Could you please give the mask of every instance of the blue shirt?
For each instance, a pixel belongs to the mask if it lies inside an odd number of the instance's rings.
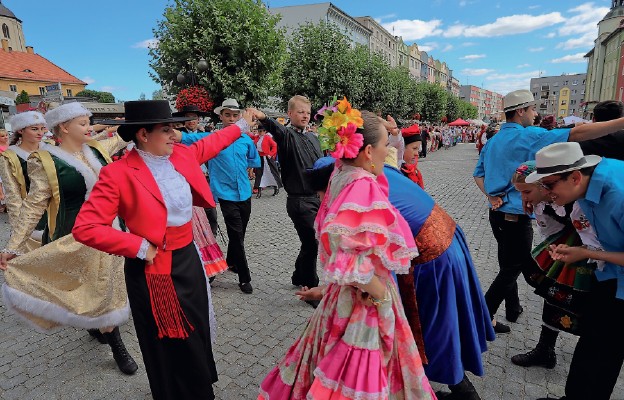
[[[249,178],[247,172],[247,168],[259,168],[261,164],[259,155],[255,145],[252,140],[248,135],[242,135],[239,139],[223,150],[214,158],[208,161],[211,191],[217,200],[221,199],[231,201],[245,201],[250,198],[252,193]]]
[[[194,143],[211,134],[213,132],[203,132],[198,131],[194,132],[182,132],[182,136],[181,141],[180,143],[188,146]]]
[[[526,128],[516,123],[504,123],[496,135],[489,139],[482,150],[474,171],[473,176],[478,177],[484,177],[485,190],[490,196],[498,195],[502,196],[504,203],[498,210],[502,212],[513,214],[524,214],[520,193],[516,191],[511,181],[516,168],[525,161],[534,160],[536,152],[546,146],[555,143],[568,141],[570,129],[556,129],[549,131],[543,128],[531,126]]]
[[[624,161],[605,158],[597,165],[591,178],[584,198],[577,201],[593,227],[604,250],[614,252],[624,252]],[[603,271],[594,271],[599,282],[610,279],[617,279],[617,290],[616,297],[624,300],[624,266],[619,266],[612,263],[606,263]]]

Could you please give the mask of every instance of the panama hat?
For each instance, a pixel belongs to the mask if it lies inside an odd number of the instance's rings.
[[[222,110],[226,109],[236,111],[240,111],[241,109],[237,101],[234,99],[229,98],[224,100],[221,106],[217,107],[214,111],[216,114],[220,114]]]
[[[584,155],[579,144],[575,142],[567,142],[563,143],[556,143],[545,147],[536,153],[536,170],[526,177],[525,183],[534,183],[545,177],[594,166],[598,164],[602,159],[600,156],[592,155]]]
[[[532,93],[528,90],[518,90],[508,93],[503,99],[503,106],[504,112],[512,111],[518,109],[536,105],[537,103],[534,98]]]
[[[116,132],[126,141],[132,141],[136,132],[135,128],[138,126],[164,123],[183,122],[190,120],[192,118],[184,117],[173,117],[170,106],[168,101],[164,100],[146,100],[142,101],[129,101],[124,103],[125,113],[125,120],[104,120],[99,123],[106,125],[120,125]]]

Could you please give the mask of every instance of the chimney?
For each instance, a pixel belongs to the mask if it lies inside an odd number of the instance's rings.
[[[34,48],[31,46],[26,46],[26,52],[29,54],[34,54]]]
[[[8,52],[9,50],[9,43],[7,39],[1,39],[2,47],[3,50]]]

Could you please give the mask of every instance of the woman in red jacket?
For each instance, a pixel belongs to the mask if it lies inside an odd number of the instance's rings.
[[[212,384],[218,379],[211,346],[206,275],[194,243],[191,223],[192,206],[215,207],[214,201],[206,180],[199,166],[215,156],[241,136],[242,131],[248,131],[251,118],[246,111],[240,121],[187,147],[175,143],[177,134],[170,124],[187,118],[172,118],[168,101],[134,101],[125,103],[126,118],[117,131],[121,137],[135,142],[136,147],[124,158],[101,169],[99,179],[77,217],[73,230],[76,240],[102,251],[126,257],[125,266],[126,285],[136,331],[154,399],[214,399]],[[117,214],[124,220],[129,232],[117,231],[110,226]]]
[[[257,194],[256,198],[260,198],[262,194],[262,189],[268,187],[274,187],[273,197],[279,193],[279,188],[283,187],[278,168],[275,159],[277,152],[277,145],[270,134],[266,134],[265,128],[260,124],[257,131],[258,135],[253,138],[255,144],[261,159],[261,165],[259,168],[255,168],[255,178],[254,189],[257,189]]]

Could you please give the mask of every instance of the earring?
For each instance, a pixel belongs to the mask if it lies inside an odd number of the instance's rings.
[[[374,170],[375,170],[375,164],[373,163],[371,163],[371,169]]]
[[[147,142],[147,138],[144,138],[143,141],[146,142]]]

